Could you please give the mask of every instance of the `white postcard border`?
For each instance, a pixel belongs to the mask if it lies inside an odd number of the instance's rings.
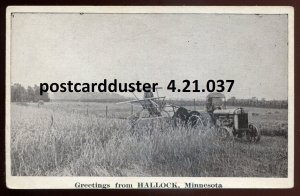
[[[185,188],[185,183],[206,184],[222,184],[222,188],[292,188],[294,185],[294,8],[286,6],[228,6],[224,7],[220,6],[144,6],[104,6],[100,7],[92,6],[8,6],[6,16],[6,119],[5,134],[6,150],[5,148],[6,158],[6,184],[8,188],[17,189],[74,189],[76,182],[89,184],[93,183],[104,184],[111,184],[111,188],[115,188],[115,183],[122,183],[126,184],[131,183],[137,189],[137,182],[154,182],[163,183],[174,182],[181,188]],[[10,52],[11,14],[15,12],[22,13],[114,13],[177,13],[228,14],[288,14],[288,40],[289,44],[288,49],[288,68],[289,72],[288,79],[288,160],[288,178],[267,178],[245,177],[45,177],[11,176],[10,138],[10,82]]]

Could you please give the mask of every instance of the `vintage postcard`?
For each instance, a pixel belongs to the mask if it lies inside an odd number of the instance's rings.
[[[197,189],[246,188],[292,188],[294,184],[294,9],[290,7],[209,7],[187,6],[164,7],[156,6],[143,7],[45,6],[11,6],[7,8],[6,39],[6,186],[13,189]]]

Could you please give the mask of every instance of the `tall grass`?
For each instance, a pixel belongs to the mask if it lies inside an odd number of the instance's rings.
[[[188,129],[181,127],[175,128],[163,121],[146,122],[140,129],[134,132],[128,131],[127,120],[100,118],[96,115],[55,110],[54,112],[48,108],[41,108],[12,105],[11,155],[12,167],[12,175],[31,176],[203,176],[257,176],[264,177],[276,176],[285,177],[287,173],[287,143],[285,138],[264,137],[259,144],[252,144],[242,141],[235,141],[231,140],[221,141],[216,138],[213,130],[203,128],[202,130]]]

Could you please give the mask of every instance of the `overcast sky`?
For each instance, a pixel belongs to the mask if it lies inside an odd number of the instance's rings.
[[[230,79],[236,81],[230,93],[226,93],[227,97],[235,96],[239,98],[247,98],[255,96],[259,98],[276,99],[287,99],[288,44],[287,31],[287,15],[225,15],[203,14],[67,14],[15,14],[12,20],[11,82],[26,85],[38,84],[42,82],[66,82],[70,80],[74,82],[100,82],[104,79],[117,79],[121,82],[134,82],[138,80],[145,82],[157,82],[165,89],[170,79],[175,79],[179,87],[182,80],[186,79],[193,80],[198,79],[201,86],[205,85],[208,79]],[[208,93],[173,93],[162,89],[161,94],[171,98],[204,98]]]

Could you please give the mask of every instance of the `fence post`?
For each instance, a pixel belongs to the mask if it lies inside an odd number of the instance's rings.
[[[194,109],[196,112],[196,106],[195,97],[194,100]]]
[[[131,115],[133,115],[133,105],[131,105]]]
[[[106,119],[108,115],[108,106],[106,104]]]

